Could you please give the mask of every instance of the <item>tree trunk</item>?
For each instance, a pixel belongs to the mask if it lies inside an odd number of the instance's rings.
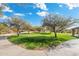
[[[55,27],[53,28],[54,32],[55,38],[57,38],[57,33]]]
[[[73,28],[72,30],[72,36],[76,35],[75,34],[75,30]]]
[[[17,31],[17,36],[19,36],[19,33]]]
[[[54,32],[55,38],[57,38],[57,34],[56,31]]]
[[[20,32],[17,32],[17,36],[19,36]]]
[[[17,36],[19,36],[20,32],[18,27],[17,32]]]

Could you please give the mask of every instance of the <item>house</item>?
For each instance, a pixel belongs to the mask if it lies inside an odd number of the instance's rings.
[[[67,30],[70,30],[72,34],[72,36],[79,36],[79,23],[76,23],[67,28]]]

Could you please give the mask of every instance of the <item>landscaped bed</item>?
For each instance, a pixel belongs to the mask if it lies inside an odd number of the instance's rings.
[[[57,36],[59,37],[55,38],[53,33],[33,33],[29,34],[20,34],[20,36],[15,36],[17,35],[8,37],[8,40],[15,44],[16,44],[28,49],[41,49],[48,48],[50,46],[56,46],[62,43],[63,42],[70,40],[75,38],[76,37],[72,37],[70,34],[66,33],[58,33]]]

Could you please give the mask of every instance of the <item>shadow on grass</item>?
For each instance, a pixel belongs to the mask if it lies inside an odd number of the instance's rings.
[[[32,49],[42,47],[49,47],[56,46],[62,43],[63,42],[67,41],[71,39],[71,36],[70,39],[68,35],[68,37],[62,37],[58,38],[60,37],[56,38],[51,36],[34,36],[28,37],[30,36],[12,36],[8,37],[9,41],[12,41],[10,42],[17,44],[22,44],[27,48]],[[45,33],[39,33],[42,34],[47,34]],[[51,33],[46,33],[49,34]]]
[[[56,38],[44,36],[40,36],[28,37],[24,37],[18,36],[20,37],[16,36],[12,36],[8,38],[9,40],[17,44],[20,44],[25,42],[29,42],[40,43],[38,42],[42,43],[46,43],[50,41],[56,40]]]

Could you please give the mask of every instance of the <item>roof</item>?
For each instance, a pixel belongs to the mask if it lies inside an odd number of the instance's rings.
[[[79,23],[76,23],[70,26],[71,27],[66,28],[67,30],[79,28]]]

